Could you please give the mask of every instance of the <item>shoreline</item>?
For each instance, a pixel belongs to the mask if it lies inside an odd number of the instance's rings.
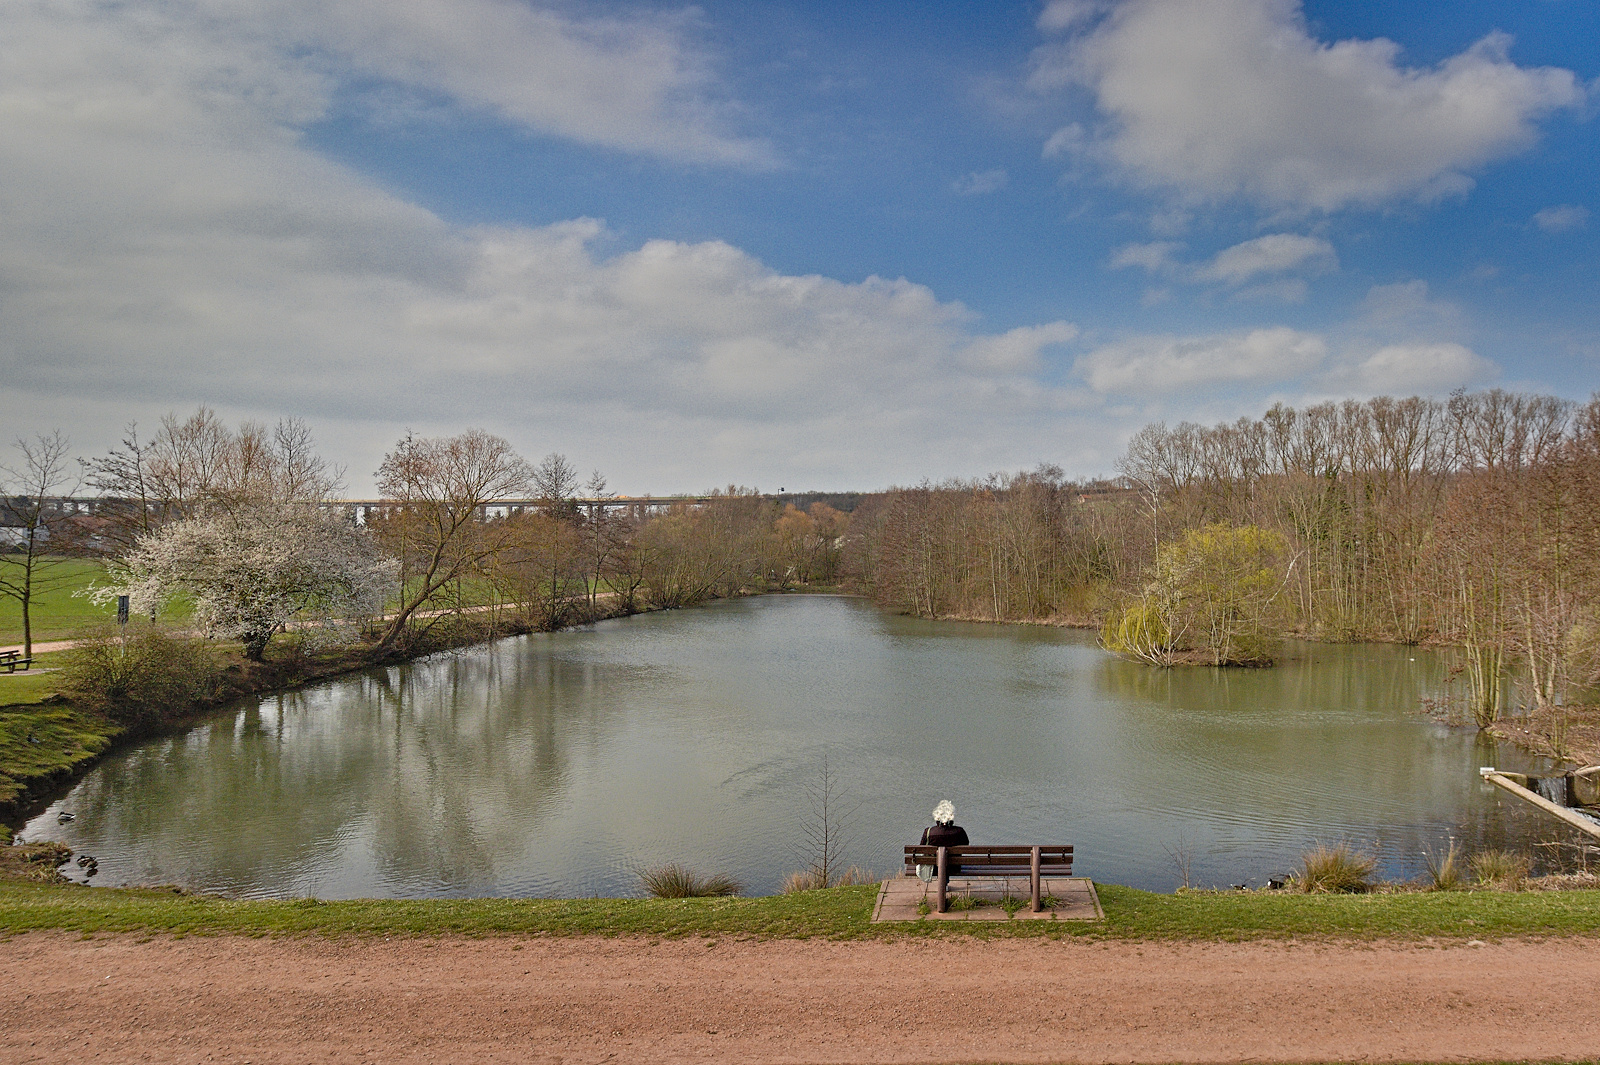
[[[504,639],[547,631],[530,626],[490,619],[486,630],[474,613],[459,613],[434,642],[426,639],[412,650],[374,655],[366,646],[342,648],[310,660],[309,666],[270,660],[256,664],[230,655],[224,670],[224,691],[212,700],[192,705],[176,716],[144,729],[128,729],[97,713],[76,707],[65,695],[56,694],[38,702],[0,705],[0,715],[21,710],[35,717],[43,715],[76,719],[62,724],[97,726],[100,743],[86,743],[69,761],[46,772],[20,777],[3,777],[18,786],[11,799],[0,799],[0,846],[7,844],[22,826],[68,792],[103,758],[126,747],[155,738],[181,733],[211,719],[239,700],[291,692],[366,670],[415,662],[435,654],[454,652]],[[657,612],[666,609],[642,604],[632,611],[604,612],[569,628],[579,628],[599,622]]]

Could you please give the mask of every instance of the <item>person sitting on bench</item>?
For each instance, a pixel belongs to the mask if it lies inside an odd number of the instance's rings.
[[[950,847],[957,846],[966,846],[971,843],[965,830],[954,823],[954,813],[953,804],[948,800],[942,800],[933,811],[934,824],[923,831],[921,839],[921,845]],[[947,875],[954,876],[961,870],[958,863],[951,860],[948,864]],[[929,866],[929,876],[923,879],[930,879],[935,871]]]

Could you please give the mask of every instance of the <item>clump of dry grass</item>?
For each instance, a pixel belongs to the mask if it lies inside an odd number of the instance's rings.
[[[1447,850],[1441,855],[1430,850],[1425,853],[1429,879],[1427,885],[1432,891],[1453,891],[1463,889],[1466,885],[1466,876],[1462,861],[1462,856],[1457,843],[1452,840]]]
[[[658,898],[683,898],[728,896],[738,894],[743,886],[736,880],[724,874],[718,874],[702,879],[686,867],[677,863],[670,863],[640,872],[640,879],[646,891],[652,896]]]
[[[871,872],[853,864],[841,873],[825,882],[821,873],[816,870],[805,870],[793,872],[787,875],[780,889],[782,893],[787,894],[818,889],[826,887],[842,887],[866,885],[876,883],[879,879]]]
[[[1527,857],[1507,850],[1480,851],[1472,856],[1469,863],[1473,873],[1481,883],[1512,891],[1520,890],[1529,875],[1531,863]]]
[[[1360,893],[1371,889],[1371,878],[1377,859],[1372,855],[1357,853],[1344,843],[1331,847],[1320,845],[1302,855],[1302,868],[1296,879],[1298,887],[1304,892],[1337,893]]]

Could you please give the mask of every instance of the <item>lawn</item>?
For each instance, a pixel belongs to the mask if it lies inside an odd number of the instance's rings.
[[[734,935],[780,938],[898,938],[938,936],[1066,936],[1144,940],[1268,940],[1329,938],[1363,940],[1459,940],[1522,936],[1600,936],[1600,891],[1465,892],[1356,895],[1306,895],[1287,893],[1191,893],[1161,895],[1113,885],[1097,885],[1107,918],[1103,923],[1051,922],[869,923],[877,886],[852,887],[748,899],[480,899],[319,901],[312,899],[248,901],[147,889],[125,890],[0,881],[0,935],[42,929],[100,933],[381,935],[385,934]]]
[[[104,578],[104,571],[99,561],[49,558],[42,560],[35,574],[35,587],[31,612],[33,639],[37,642],[67,638],[76,631],[96,622],[115,619],[115,604],[97,605],[87,597],[73,594]],[[0,596],[0,646],[20,644],[22,639],[21,606],[15,598]],[[12,581],[21,575],[12,560],[20,556],[7,555],[0,558],[0,576]]]
[[[38,703],[50,698],[57,693],[60,679],[59,667],[65,652],[51,652],[36,655],[30,669],[9,673],[0,670],[0,708]],[[0,772],[5,768],[0,763]]]

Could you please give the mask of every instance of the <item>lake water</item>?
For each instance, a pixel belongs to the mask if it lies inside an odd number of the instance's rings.
[[[1523,848],[1572,833],[1479,780],[1478,765],[1530,771],[1547,763],[1417,714],[1420,698],[1437,691],[1444,664],[1437,653],[1402,646],[1290,644],[1285,661],[1269,670],[1158,669],[1109,657],[1087,632],[918,620],[884,614],[862,599],[775,595],[612,621],[581,631],[518,638],[248,702],[196,728],[113,754],[23,832],[27,839],[55,838],[99,860],[98,884],[168,883],[247,896],[391,897],[636,895],[638,869],[671,861],[737,877],[751,894],[769,893],[806,860],[805,829],[824,761],[851,815],[843,830],[845,859],[886,873],[941,799],[950,798],[974,842],[1073,843],[1079,872],[1103,880],[1168,891],[1178,883],[1177,853],[1188,852],[1196,885],[1256,882],[1291,869],[1309,845],[1346,841],[1377,852],[1388,876],[1418,875],[1424,851],[1448,841]]]

